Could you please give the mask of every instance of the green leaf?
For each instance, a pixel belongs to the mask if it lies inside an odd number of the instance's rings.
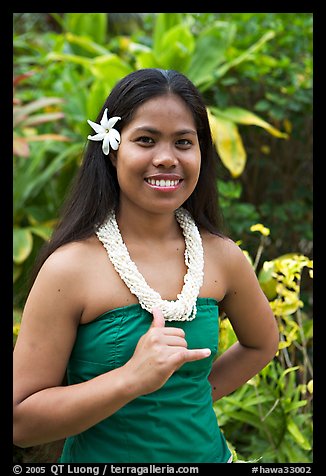
[[[23,266],[17,265],[14,262],[13,271],[13,283],[15,283],[21,275],[23,271]]]
[[[168,69],[175,69],[179,71],[184,71],[190,62],[195,45],[195,40],[189,28],[185,25],[177,25],[165,33],[162,38],[160,44],[161,51],[158,52],[154,50],[154,54],[161,67]]]
[[[202,31],[196,40],[196,43],[191,62],[186,72],[187,75],[201,91],[202,90],[206,89],[205,84],[211,82],[215,77],[216,68],[225,60],[226,50],[233,38],[235,33],[235,26],[225,22],[215,22],[215,23]]]
[[[237,66],[243,62],[251,59],[253,54],[262,48],[266,42],[274,38],[276,34],[272,31],[268,31],[255,43],[241,54],[239,56],[219,67],[216,73],[216,77],[220,78],[225,75],[228,70],[236,66]]]
[[[181,13],[160,13],[156,15],[156,20],[153,33],[153,49],[154,53],[159,55],[163,50],[161,42],[163,38],[165,33],[173,27],[182,23],[183,17]]]
[[[13,234],[13,259],[14,263],[19,264],[25,261],[30,254],[32,250],[33,244],[33,239],[32,234],[29,229],[23,228],[18,228],[14,227]]]
[[[94,76],[98,79],[104,81],[108,89],[113,87],[117,81],[121,79],[124,76],[132,72],[132,68],[129,64],[125,62],[115,54],[109,54],[95,57],[91,62],[87,65]]]
[[[48,62],[59,61],[65,62],[68,63],[72,63],[80,65],[88,69],[90,65],[92,60],[89,58],[78,55],[73,54],[69,54],[54,52],[52,52],[46,55],[46,59]]]
[[[293,420],[294,419],[290,419],[287,423],[287,428],[296,441],[300,446],[301,447],[306,450],[311,450],[312,448],[311,444],[309,442],[300,431],[300,430]]]
[[[105,55],[110,53],[108,49],[104,47],[93,41],[88,37],[78,35],[78,36],[69,32],[66,34],[66,38],[68,42],[79,46],[90,53],[94,55]]]
[[[36,225],[38,226],[33,226],[29,227],[29,230],[34,234],[40,237],[45,241],[47,241],[50,237],[53,231],[54,230],[50,227],[43,225]]]
[[[79,36],[86,36],[90,37],[93,41],[101,45],[105,43],[106,39],[107,29],[107,13],[66,13],[64,19],[65,22],[64,25],[67,31]]]
[[[157,59],[154,55],[153,51],[143,51],[145,52],[141,52],[137,53],[136,58],[136,65],[137,69],[148,68],[157,68],[161,67]]]

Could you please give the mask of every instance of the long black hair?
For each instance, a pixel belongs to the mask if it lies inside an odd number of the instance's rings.
[[[117,83],[108,96],[95,122],[99,123],[106,107],[110,117],[118,116],[122,119],[116,123],[115,128],[120,132],[132,119],[137,108],[147,100],[170,93],[177,95],[184,100],[191,111],[196,125],[201,155],[201,168],[198,182],[193,192],[183,205],[192,215],[197,225],[206,229],[211,232],[222,236],[221,227],[221,216],[218,204],[217,179],[217,155],[213,146],[205,103],[200,93],[194,85],[185,75],[173,70],[164,70],[153,68],[147,68],[132,72]],[[109,210],[118,206],[119,200],[119,187],[115,168],[112,164],[110,158],[102,153],[102,142],[89,141],[85,149],[84,157],[62,211],[60,220],[52,235],[51,239],[42,249],[34,270],[33,279],[48,256],[59,247],[67,243],[88,238],[93,234],[97,225],[103,223]]]

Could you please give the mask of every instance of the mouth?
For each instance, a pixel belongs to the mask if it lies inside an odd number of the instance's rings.
[[[172,179],[152,178],[148,177],[150,178],[145,178],[145,182],[149,184],[150,186],[155,188],[170,189],[176,189],[182,181],[182,179]]]
[[[173,174],[174,175],[164,174],[157,174],[157,175],[146,177],[144,179],[147,185],[153,190],[160,192],[173,192],[179,189],[183,181],[183,179],[181,176]]]

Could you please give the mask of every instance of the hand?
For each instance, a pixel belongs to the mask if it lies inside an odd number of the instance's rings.
[[[165,321],[162,312],[158,309],[153,309],[153,320],[149,329],[139,340],[135,350],[133,356],[126,365],[130,371],[130,378],[133,379],[140,395],[150,393],[160,388],[177,369],[182,365],[187,362],[199,360],[208,357],[211,353],[210,349],[187,349],[187,344],[184,331],[180,328],[170,327],[165,327]]]

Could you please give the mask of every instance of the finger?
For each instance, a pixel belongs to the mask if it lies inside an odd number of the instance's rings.
[[[174,353],[171,357],[171,358],[175,363],[180,365],[186,362],[188,362],[200,360],[209,357],[211,353],[211,350],[207,348],[203,348],[205,349],[183,349],[178,352]]]
[[[153,320],[151,326],[152,327],[165,327],[165,320],[162,311],[158,308],[153,308],[152,312],[153,314]]]
[[[167,335],[165,335],[164,341],[166,345],[171,346],[187,348],[187,344],[186,340],[182,337],[171,335],[173,336]]]
[[[211,350],[208,348],[204,348],[202,349],[187,349],[185,356],[187,362],[199,360],[209,357],[211,354]]]
[[[164,329],[164,333],[165,335],[178,336],[183,338],[185,337],[185,333],[183,329],[174,327],[165,327]]]

